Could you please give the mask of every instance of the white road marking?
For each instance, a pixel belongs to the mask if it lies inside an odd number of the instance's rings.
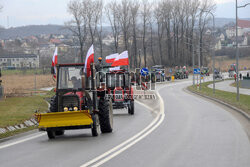
[[[132,137],[115,147],[97,157],[90,161],[80,166],[83,167],[92,166],[97,167],[101,165],[118,155],[132,146],[144,138],[156,129],[163,121],[165,117],[164,108],[164,104],[163,100],[157,91],[157,94],[160,100],[160,111],[157,116],[148,126],[138,133]],[[145,106],[147,105],[143,104],[141,105]],[[95,163],[97,164],[94,164]]]
[[[0,144],[0,149],[6,148],[11,146],[25,142],[31,140],[42,136],[46,134],[44,133],[40,134],[38,134],[38,135],[23,139],[18,141],[3,145],[1,146]]]

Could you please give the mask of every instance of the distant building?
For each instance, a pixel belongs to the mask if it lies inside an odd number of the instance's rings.
[[[239,36],[238,39],[238,46],[241,47],[248,47],[248,40],[247,36]],[[232,38],[232,45],[235,46],[236,44],[236,37]]]
[[[238,20],[238,36],[241,36],[245,33],[250,32],[250,21],[246,20]],[[236,36],[236,32],[235,25],[234,27],[230,27],[227,29],[226,30],[226,34],[228,38],[234,37]]]
[[[225,41],[225,36],[222,32],[219,37],[221,41]]]
[[[34,54],[2,54],[4,55],[0,55],[0,67],[7,67],[22,68],[26,67],[27,68],[38,68],[39,66],[39,56],[38,56]]]
[[[215,46],[215,50],[221,50],[222,46],[220,37],[219,39],[217,39]]]

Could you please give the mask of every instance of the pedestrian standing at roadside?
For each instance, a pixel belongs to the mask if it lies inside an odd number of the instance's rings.
[[[240,80],[242,80],[242,74],[240,72]]]
[[[247,72],[247,78],[249,78],[249,72]]]
[[[236,83],[236,74],[234,74],[234,77]]]

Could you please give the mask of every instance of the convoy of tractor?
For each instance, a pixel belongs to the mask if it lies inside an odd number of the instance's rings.
[[[57,49],[55,52],[52,62],[51,72],[56,80],[55,96],[51,97],[50,110],[46,113],[38,113],[35,115],[39,125],[38,127],[40,131],[46,131],[49,139],[53,139],[57,136],[64,135],[65,130],[82,129],[90,128],[93,136],[97,136],[101,133],[110,133],[113,129],[113,109],[127,109],[128,114],[133,115],[135,113],[133,85],[141,85],[143,90],[147,90],[147,83],[164,82],[166,78],[170,79],[171,77],[166,77],[165,68],[161,65],[156,65],[152,67],[150,71],[146,68],[138,70],[134,73],[129,71],[127,53],[126,51],[119,55],[117,55],[114,59],[112,55],[105,59],[107,63],[114,62],[111,66],[102,65],[102,58],[98,58],[99,63],[95,64],[94,61],[93,47],[91,47],[88,53],[84,64],[57,64]],[[188,78],[188,72],[185,66],[182,68],[177,68],[174,75],[176,79],[181,79]],[[120,56],[123,60],[119,62],[115,62]],[[122,64],[123,65],[113,67],[114,63]]]

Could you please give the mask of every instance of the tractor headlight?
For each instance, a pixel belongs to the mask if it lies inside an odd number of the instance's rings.
[[[64,111],[68,111],[69,110],[68,107],[64,107]]]
[[[78,111],[78,107],[74,107],[74,109],[73,107],[74,111]]]

